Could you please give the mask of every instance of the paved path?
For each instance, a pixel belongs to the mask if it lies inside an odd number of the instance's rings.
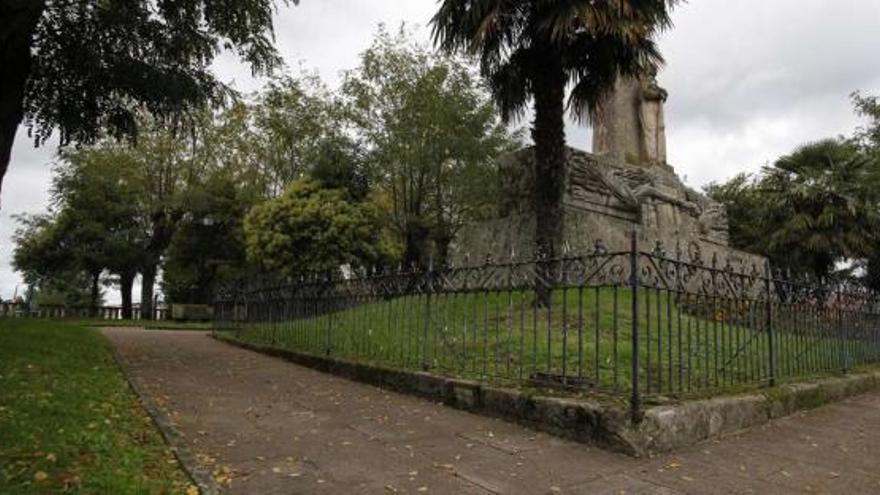
[[[880,393],[871,394],[777,421],[749,432],[652,459],[634,459],[538,433],[516,425],[459,411],[434,403],[342,379],[215,341],[200,332],[146,331],[108,328],[105,332],[132,373],[141,379],[205,464],[210,464],[232,494],[377,494],[402,493],[477,494],[505,493],[520,494],[747,493],[766,494],[807,493],[880,493]]]

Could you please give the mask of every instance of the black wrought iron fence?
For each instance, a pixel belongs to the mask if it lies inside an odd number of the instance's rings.
[[[500,262],[489,260],[479,265],[330,277],[316,276],[278,282],[253,281],[221,291],[215,303],[216,330],[231,332],[241,340],[384,365],[485,381],[593,390],[627,397],[637,415],[644,397],[713,392],[735,387],[773,384],[777,381],[849,370],[856,366],[880,361],[880,308],[876,295],[857,286],[840,283],[815,283],[772,274],[767,266],[737,266],[682,253],[666,254],[660,246],[649,252],[640,250],[633,235],[630,251],[608,252],[599,246],[592,253],[555,259]]]

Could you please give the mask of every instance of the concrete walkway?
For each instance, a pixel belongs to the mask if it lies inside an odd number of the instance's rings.
[[[105,333],[118,350],[122,360],[185,435],[190,447],[231,493],[254,494],[370,493],[510,494],[759,493],[880,493],[880,393],[870,394],[778,421],[746,433],[652,459],[634,459],[556,438],[509,423],[466,413],[423,400],[360,384],[217,342],[200,332],[147,331],[130,329],[105,329]]]

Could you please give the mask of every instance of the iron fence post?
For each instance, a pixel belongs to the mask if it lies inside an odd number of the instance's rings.
[[[333,326],[333,320],[335,308],[334,306],[333,293],[331,292],[330,297],[326,297],[326,293],[331,289],[331,279],[328,273],[324,278],[324,285],[323,289],[325,305],[323,309],[327,312],[327,327],[325,341],[325,354],[329,356],[331,353],[331,334]]]
[[[631,317],[632,325],[631,334],[632,356],[632,374],[631,378],[632,390],[630,407],[631,409],[631,418],[633,422],[640,422],[642,418],[641,405],[641,399],[639,385],[639,375],[640,367],[639,358],[640,354],[639,329],[639,309],[638,292],[639,286],[638,263],[638,243],[636,230],[633,229],[630,234],[630,261]]]
[[[775,341],[774,327],[772,321],[772,272],[770,268],[769,261],[765,261],[765,295],[766,299],[765,326],[767,330],[768,340],[768,361],[769,385],[772,387],[776,385],[777,372],[776,368]]]
[[[431,307],[431,302],[433,286],[433,256],[429,260],[425,289],[426,293],[426,305],[424,319],[422,355],[422,367],[423,371],[427,371],[429,368],[428,355],[429,347],[428,342],[430,325]]]
[[[849,358],[845,326],[843,325],[842,304],[841,305],[842,291],[838,285],[837,292],[837,310],[836,321],[837,331],[840,341],[840,354],[841,368],[843,373],[847,373],[849,369]]]

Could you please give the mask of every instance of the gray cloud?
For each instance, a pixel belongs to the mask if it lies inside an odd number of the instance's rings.
[[[875,0],[694,0],[680,6],[674,14],[675,29],[663,35],[659,43],[669,64],[659,77],[670,93],[667,112],[670,161],[693,187],[713,180],[723,180],[741,171],[753,171],[804,142],[851,132],[859,121],[853,113],[848,96],[854,89],[880,95],[880,67],[875,58],[880,49],[880,3]],[[420,26],[416,33],[424,42],[430,42],[428,23],[437,5],[434,0],[305,0],[297,7],[283,8],[277,13],[276,34],[279,50],[289,65],[316,69],[332,87],[338,83],[340,71],[356,66],[359,54],[368,46],[379,22],[394,28],[402,22]],[[15,147],[11,167],[4,184],[0,222],[0,297],[9,298],[18,280],[8,265],[11,257],[10,236],[15,226],[9,215],[20,211],[38,212],[46,206],[52,148],[33,149],[22,131]],[[244,92],[257,90],[264,81],[252,78],[248,69],[226,55],[215,63],[218,74]],[[590,131],[570,121],[566,127],[569,143],[587,149]]]

